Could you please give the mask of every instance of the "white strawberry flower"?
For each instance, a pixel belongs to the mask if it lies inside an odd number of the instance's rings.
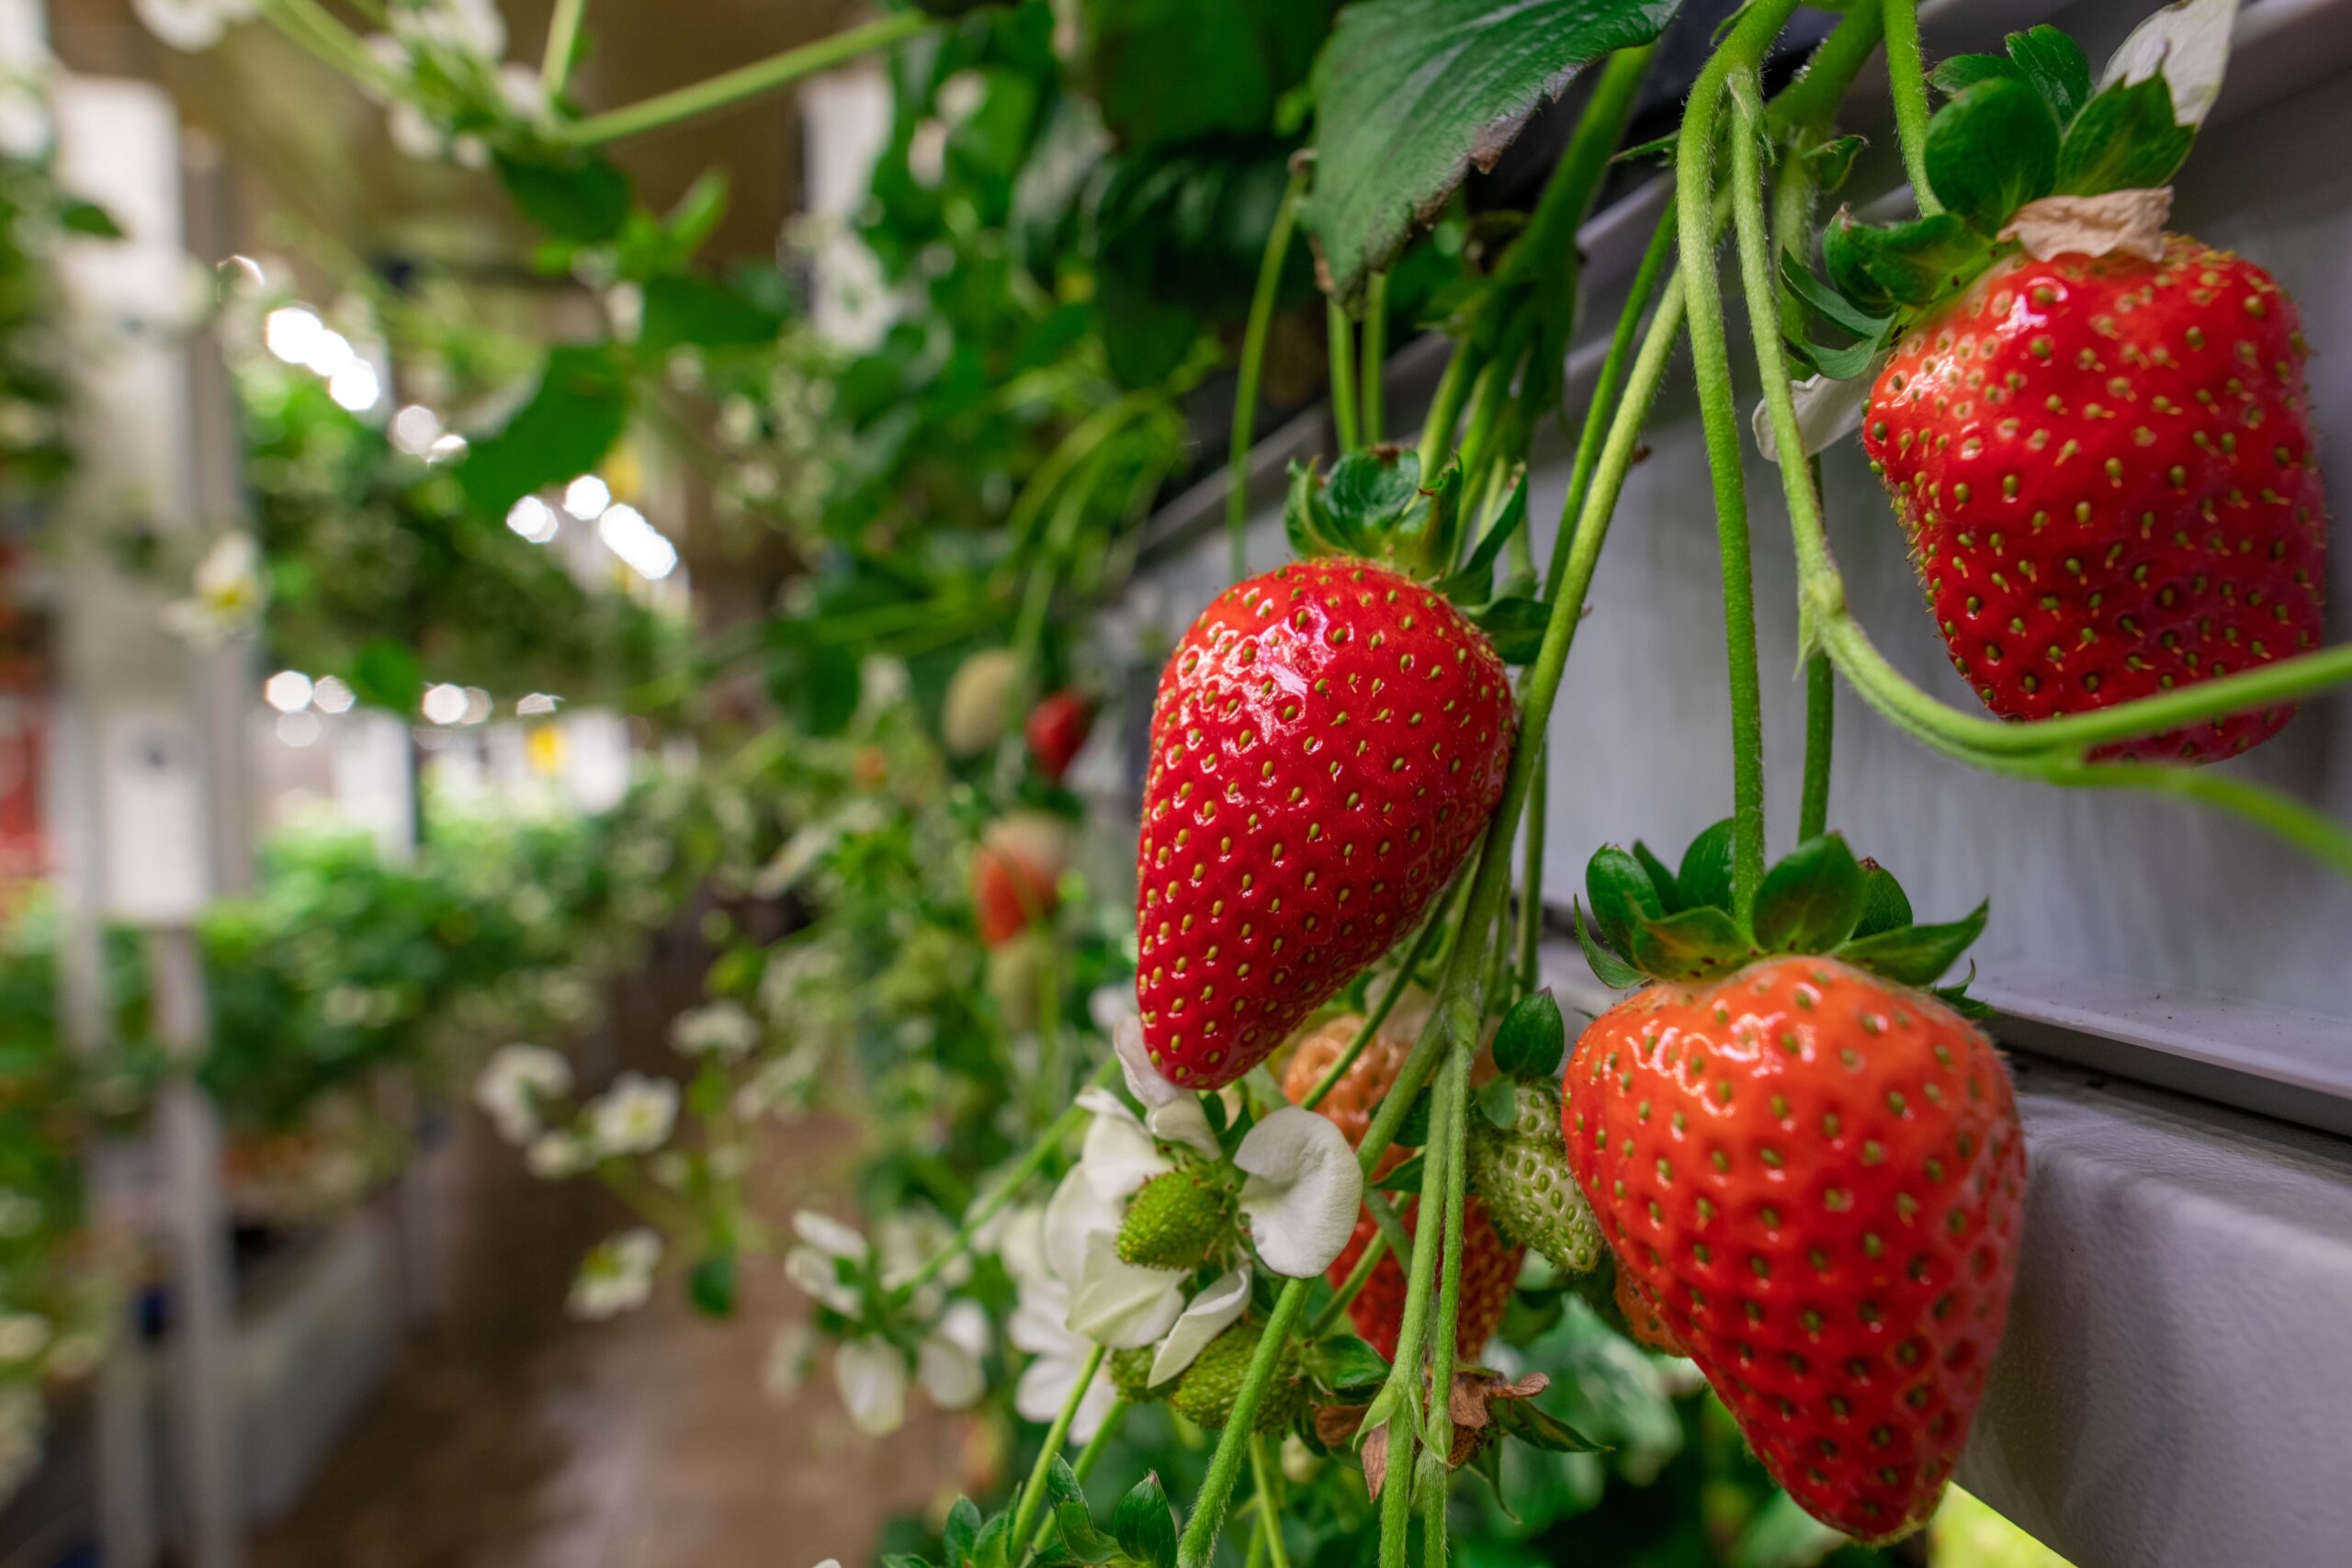
[[[267,601],[266,588],[262,578],[259,547],[252,534],[234,529],[216,538],[192,573],[191,595],[166,605],[164,617],[167,628],[187,640],[208,648],[251,632]]]
[[[710,1055],[729,1063],[745,1057],[761,1043],[762,1030],[756,1019],[738,1002],[722,999],[681,1013],[673,1020],[669,1033],[671,1046],[680,1054],[691,1057]]]
[[[1323,1273],[1337,1258],[1351,1235],[1363,1200],[1363,1178],[1356,1155],[1334,1122],[1315,1112],[1287,1105],[1270,1113],[1250,1130],[1236,1151],[1233,1163],[1245,1173],[1239,1203],[1261,1259],[1276,1274],[1306,1279]]]
[[[218,43],[230,25],[251,17],[255,11],[254,0],[132,0],[131,9],[152,34],[169,47],[186,52],[202,51]]]
[[[1018,1287],[1018,1304],[1006,1328],[1011,1345],[1031,1356],[1015,1384],[1013,1404],[1022,1417],[1043,1425],[1055,1419],[1067,1403],[1095,1348],[1094,1342],[1069,1326],[1070,1283],[1059,1272],[1046,1241],[1047,1210],[1035,1206],[1017,1212],[1006,1227],[1000,1256]],[[1098,1376],[1088,1387],[1076,1410],[1070,1430],[1072,1439],[1082,1442],[1092,1437],[1119,1396],[1108,1379]]]
[[[654,1270],[663,1250],[660,1236],[650,1229],[640,1228],[612,1236],[590,1251],[575,1279],[567,1307],[572,1317],[599,1322],[640,1307],[650,1299]]]
[[[535,1045],[517,1043],[502,1047],[492,1055],[475,1085],[475,1102],[491,1119],[502,1137],[510,1144],[524,1145],[540,1135],[544,1107],[570,1092],[573,1080],[569,1062],[557,1052]]]
[[[633,1071],[621,1074],[605,1094],[586,1109],[599,1154],[609,1156],[653,1152],[666,1143],[676,1122],[680,1099],[677,1084]]]

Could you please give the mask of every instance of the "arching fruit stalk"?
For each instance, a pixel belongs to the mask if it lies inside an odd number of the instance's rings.
[[[1775,1479],[1815,1517],[1865,1541],[1893,1540],[1925,1522],[1960,1456],[2006,1321],[2023,1201],[2026,1153],[2007,1073],[1956,994],[1925,991],[1983,927],[1983,910],[1950,926],[1917,927],[1891,874],[1858,863],[1836,836],[1810,840],[1766,874],[1747,926],[1729,912],[1722,827],[1704,834],[1676,876],[1645,851],[1602,850],[1588,870],[1596,921],[1613,953],[1583,933],[1598,973],[1611,985],[1655,978],[1585,1030],[1566,1072],[1565,1136],[1570,1161],[1616,1257],[1628,1317],[1696,1361]]]

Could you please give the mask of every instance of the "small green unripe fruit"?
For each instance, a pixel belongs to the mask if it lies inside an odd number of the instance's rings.
[[[1129,1265],[1169,1269],[1193,1269],[1211,1261],[1227,1250],[1236,1237],[1237,1196],[1226,1175],[1226,1168],[1190,1163],[1148,1179],[1133,1198],[1116,1241],[1117,1257]]]
[[[1158,1399],[1166,1388],[1155,1392],[1148,1380],[1158,1348],[1155,1345],[1113,1351],[1107,1358],[1107,1368],[1114,1388],[1123,1401],[1131,1404],[1146,1403]]]
[[[1171,1409],[1201,1427],[1214,1429],[1226,1426],[1265,1325],[1261,1322],[1247,1316],[1225,1329],[1175,1381],[1168,1400]],[[1300,1348],[1295,1340],[1287,1343],[1254,1422],[1254,1430],[1267,1432],[1285,1428],[1295,1419],[1304,1403]]]
[[[1500,1130],[1481,1115],[1470,1118],[1466,1174],[1471,1187],[1485,1201],[1491,1220],[1505,1237],[1533,1249],[1565,1270],[1582,1273],[1595,1267],[1602,1244],[1598,1224],[1572,1173],[1564,1144],[1560,1090],[1555,1082],[1516,1082],[1511,1126]]]

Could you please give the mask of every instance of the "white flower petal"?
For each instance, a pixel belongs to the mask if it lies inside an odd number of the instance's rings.
[[[1239,1201],[1261,1258],[1273,1272],[1296,1279],[1321,1274],[1343,1249],[1355,1226],[1363,1196],[1363,1176],[1355,1155],[1336,1125],[1315,1112],[1286,1106],[1272,1112],[1250,1129],[1234,1156],[1234,1164],[1247,1174]]]
[[[1172,1162],[1159,1152],[1151,1135],[1125,1107],[1103,1091],[1089,1091],[1080,1101],[1096,1111],[1083,1143],[1080,1168],[1097,1195],[1109,1201],[1128,1198],[1151,1178],[1172,1168]],[[1097,1096],[1116,1109],[1117,1114],[1109,1113],[1089,1096]]]
[[[1183,1309],[1182,1272],[1134,1266],[1118,1259],[1114,1237],[1099,1235],[1090,1240],[1085,1268],[1068,1316],[1070,1329],[1111,1348],[1134,1348],[1153,1343],[1169,1331]]]
[[[809,1245],[834,1257],[855,1258],[863,1257],[867,1248],[863,1235],[852,1226],[816,1211],[799,1210],[791,1217],[795,1231]]]
[[[954,1411],[971,1408],[986,1391],[979,1358],[985,1348],[987,1326],[985,1314],[975,1303],[960,1301],[933,1333],[918,1346],[917,1378],[927,1395],[942,1409]],[[979,1344],[968,1344],[968,1335],[956,1325],[956,1309],[967,1309],[978,1319]]]
[[[896,1347],[878,1337],[863,1337],[845,1342],[835,1351],[835,1380],[844,1407],[857,1428],[872,1438],[893,1434],[903,1424],[908,1377],[904,1358]]]
[[[1149,1108],[1145,1122],[1151,1134],[1161,1142],[1186,1145],[1212,1161],[1219,1156],[1220,1149],[1197,1094],[1184,1093],[1173,1101]]]
[[[1228,1270],[1193,1298],[1157,1351],[1148,1374],[1148,1385],[1155,1387],[1173,1378],[1189,1367],[1205,1347],[1243,1314],[1250,1301],[1250,1274],[1246,1266]]]
[[[1049,1201],[1045,1214],[1042,1237],[1045,1260],[1052,1275],[1066,1286],[1075,1283],[1084,1271],[1090,1244],[1097,1235],[1115,1237],[1122,1217],[1119,1204],[1098,1194],[1082,1165],[1069,1172]]]
[[[1018,1414],[1033,1423],[1046,1424],[1055,1419],[1068,1400],[1083,1362],[1055,1356],[1040,1356],[1031,1361],[1015,1383],[1014,1406]]]
[[[1152,1063],[1145,1043],[1140,1018],[1131,1010],[1118,1022],[1114,1032],[1114,1042],[1128,1087],[1137,1100],[1148,1107],[1170,1103],[1186,1092],[1161,1076]]]
[[[2145,18],[2113,53],[2101,77],[2100,87],[2136,84],[2162,72],[2170,93],[2177,122],[2192,126],[2200,124],[2219,96],[2227,66],[2239,0],[2180,0]]]
[[[1818,374],[1791,384],[1798,426],[1808,457],[1823,452],[1859,428],[1869,395],[1876,380],[1882,358],[1853,378],[1835,380]],[[1768,462],[1779,463],[1777,439],[1771,426],[1766,403],[1759,398],[1752,415],[1752,427],[1761,453]]]
[[[786,1255],[783,1267],[787,1279],[813,1299],[835,1312],[849,1315],[854,1314],[859,1304],[856,1292],[838,1279],[833,1256],[811,1247],[796,1247]]]
[[[1108,1376],[1099,1371],[1080,1402],[1069,1429],[1069,1438],[1081,1446],[1094,1436],[1119,1398],[1115,1386]]]
[[[1001,1234],[994,1248],[1007,1271],[1020,1286],[1050,1280],[1053,1276],[1046,1258],[1045,1238],[1046,1207],[1029,1203],[1001,1216]]]

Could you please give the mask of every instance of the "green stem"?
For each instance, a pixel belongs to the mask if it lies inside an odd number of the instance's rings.
[[[917,1269],[913,1275],[892,1290],[892,1301],[904,1302],[970,1247],[973,1237],[1016,1197],[1025,1183],[1040,1170],[1071,1133],[1079,1129],[1092,1113],[1075,1102],[1064,1110],[1035,1140],[997,1186],[968,1213],[956,1233]],[[1088,1081],[1087,1088],[1104,1087],[1119,1069],[1115,1055],[1102,1063]]]
[[[1450,355],[1422,428],[1419,450],[1420,472],[1426,477],[1437,473],[1452,447],[1453,432],[1476,372],[1477,357],[1467,344],[1457,344]]]
[[[1023,1542],[1030,1540],[1043,1506],[1052,1462],[1061,1450],[1079,1407],[1107,1354],[1105,1346],[1094,1346],[1064,1405],[1050,1427],[1028,1480],[1022,1492],[1010,1535],[1011,1541]]]
[[[1834,728],[1834,672],[1827,655],[1815,652],[1805,660],[1806,716],[1804,770],[1798,833],[1799,842],[1816,837],[1826,830],[1831,778]]]
[[[1086,1481],[1114,1437],[1117,1427],[1130,1406],[1125,1399],[1116,1399],[1105,1412],[1102,1422],[1085,1445],[1072,1468],[1073,1478],[1081,1484]],[[1051,1516],[1040,1518],[1028,1543],[1026,1556],[1034,1556],[1042,1547],[1055,1522]]]
[[[1265,1540],[1269,1559],[1273,1568],[1289,1568],[1288,1557],[1282,1539],[1280,1522],[1282,1511],[1272,1469],[1267,1461],[1264,1434],[1252,1430],[1249,1439],[1253,1484],[1261,1502],[1259,1510],[1259,1522]]]
[[[720,111],[914,37],[931,25],[931,18],[919,9],[910,8],[623,108],[577,120],[556,130],[554,139],[575,147],[597,146]]]
[[[1436,1314],[1429,1332],[1429,1400],[1425,1442],[1430,1453],[1442,1461],[1450,1458],[1452,1448],[1450,1393],[1455,1360],[1464,1242],[1469,1052],[1456,1049],[1443,1066],[1440,1089],[1451,1121],[1445,1139],[1448,1156],[1442,1195],[1440,1286]],[[1442,1568],[1445,1562],[1445,1485],[1433,1486],[1425,1524],[1425,1554],[1431,1568]],[[1427,1223],[1430,1211],[1423,1207],[1423,1229],[1441,1229]]]
[[[540,81],[544,93],[552,101],[567,87],[587,0],[555,0],[541,65]]]
[[[263,12],[281,32],[328,63],[389,96],[398,96],[405,84],[380,62],[349,29],[311,0],[259,0]]]
[[[1249,503],[1248,472],[1264,357],[1283,274],[1306,177],[1304,168],[1294,171],[1278,207],[1261,258],[1246,326],[1238,369],[1228,457],[1227,527],[1232,577],[1237,582],[1249,575],[1247,543]]]
[[[1412,1490],[1413,1443],[1400,1423],[1391,1430],[1387,1475],[1380,1501],[1380,1527],[1377,1568],[1404,1568]]]
[[[1537,988],[1539,948],[1542,935],[1544,862],[1547,808],[1548,757],[1539,756],[1536,774],[1526,810],[1525,844],[1519,913],[1518,953],[1518,990],[1523,994],[1532,993]]]
[[[1380,445],[1384,424],[1387,273],[1374,272],[1367,282],[1361,360],[1361,420],[1363,440],[1368,446]]]
[[[1376,1232],[1329,1302],[1308,1326],[1307,1336],[1310,1340],[1319,1339],[1332,1329],[1367,1282],[1380,1261],[1390,1255],[1390,1244],[1385,1234]]]
[[[1944,210],[1928,182],[1924,152],[1929,116],[1916,0],[1882,0],[1889,80],[1904,163],[1921,216],[1932,216]]]
[[[1309,1280],[1294,1279],[1283,1287],[1255,1349],[1179,1543],[1178,1568],[1205,1568],[1213,1556],[1226,1506],[1241,1464],[1250,1431],[1277,1370],[1283,1351],[1304,1313]]]
[[[2042,771],[2032,776],[2061,787],[2104,787],[2129,788],[2187,798],[2234,813],[2280,836],[2322,862],[2340,876],[2352,881],[2352,829],[2310,807],[2249,781],[2209,769],[2143,763],[2101,763]]]
[[[1336,299],[1327,303],[1327,334],[1329,368],[1329,397],[1338,448],[1343,455],[1360,448],[1360,431],[1355,402],[1354,327]]]
[[[1385,1242],[1390,1254],[1401,1260],[1408,1258],[1411,1252],[1411,1238],[1404,1232],[1398,1213],[1383,1191],[1367,1186],[1363,1204],[1375,1223],[1377,1236]]]

